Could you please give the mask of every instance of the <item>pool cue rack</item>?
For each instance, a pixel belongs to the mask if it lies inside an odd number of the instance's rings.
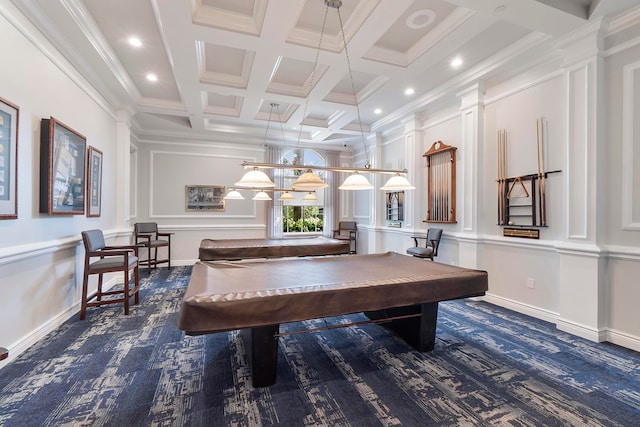
[[[541,204],[539,194],[541,178],[547,178],[549,174],[561,172],[561,170],[549,171],[539,174],[531,174],[515,177],[511,177],[503,178],[504,182],[500,187],[501,190],[499,207],[504,211],[499,213],[500,220],[498,225],[513,227],[546,227],[546,221],[542,221],[546,216],[546,206]],[[526,203],[514,202],[515,199],[526,200]],[[520,197],[516,194],[524,194]]]

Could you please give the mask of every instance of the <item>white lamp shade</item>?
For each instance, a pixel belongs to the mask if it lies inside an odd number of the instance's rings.
[[[404,177],[400,175],[393,175],[381,188],[381,190],[388,191],[397,191],[412,190],[416,188],[412,184]]]
[[[316,197],[315,193],[311,192],[308,192],[303,198],[304,201],[317,201],[317,197]]]
[[[328,187],[328,184],[323,181],[318,175],[313,173],[311,170],[307,170],[304,174],[299,177],[291,186],[294,189],[301,189],[305,190],[312,189],[323,188]]]
[[[366,177],[362,176],[358,172],[354,172],[352,175],[348,176],[339,188],[341,190],[366,190],[374,188],[369,182]]]
[[[288,192],[289,191],[282,193],[282,195],[278,199],[282,201],[295,200],[295,196]]]
[[[236,190],[230,190],[224,198],[224,199],[229,200],[243,200],[244,198],[241,193],[240,193]]]
[[[251,200],[266,201],[272,200],[270,196],[265,192],[263,191],[261,191],[257,193],[256,194]]]
[[[272,188],[276,186],[265,173],[261,171],[256,168],[246,173],[241,179],[241,180],[235,183],[235,186],[239,187],[262,188],[268,187]]]

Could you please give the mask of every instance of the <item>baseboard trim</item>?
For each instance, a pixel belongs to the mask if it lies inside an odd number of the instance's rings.
[[[618,331],[612,330],[607,330],[606,341],[635,351],[640,352],[640,337],[632,336]]]
[[[558,318],[558,314],[553,312],[506,298],[488,293],[483,298],[483,300],[492,304],[506,308],[514,311],[523,314],[552,323],[556,324]]]
[[[607,340],[607,329],[598,330],[566,320],[559,317],[556,322],[556,327],[560,330],[589,340],[595,342],[603,342]]]
[[[640,352],[640,337],[631,335],[626,333],[611,329],[595,330],[560,318],[558,314],[553,312],[492,294],[488,294],[480,298],[486,302],[512,310],[516,312],[555,324],[558,330],[595,342],[607,342],[627,348],[631,350]]]
[[[79,314],[81,301],[77,302],[29,333],[7,347],[9,351],[9,356],[0,366],[0,370],[10,362],[46,336],[48,334],[63,324],[74,316]],[[118,278],[113,278],[103,284],[103,289],[108,290],[118,283]]]

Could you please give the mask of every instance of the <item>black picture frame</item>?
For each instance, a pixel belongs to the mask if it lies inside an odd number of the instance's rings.
[[[87,187],[86,192],[87,208],[87,217],[99,217],[101,214],[102,179],[102,174],[103,152],[92,146],[89,146],[87,157]]]
[[[54,118],[41,119],[40,184],[40,212],[52,215],[85,215],[85,197],[86,189],[85,185],[86,173],[86,137]]]
[[[18,177],[17,173],[18,165],[18,141],[19,107],[0,97],[0,220],[14,219],[18,219]]]

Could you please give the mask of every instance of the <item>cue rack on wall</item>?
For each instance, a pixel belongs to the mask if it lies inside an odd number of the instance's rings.
[[[422,222],[437,223],[456,223],[456,152],[457,148],[443,143],[442,141],[435,141],[426,153],[423,154],[427,161],[427,175],[428,201],[427,218]]]
[[[498,178],[498,225],[503,226],[503,235],[507,237],[519,237],[539,239],[539,228],[547,227],[546,204],[546,180],[549,174],[560,172],[560,170],[546,171],[544,166],[545,160],[544,155],[546,127],[545,119],[537,119],[536,127],[537,173],[511,177],[507,177],[507,130],[499,130],[497,136]]]

